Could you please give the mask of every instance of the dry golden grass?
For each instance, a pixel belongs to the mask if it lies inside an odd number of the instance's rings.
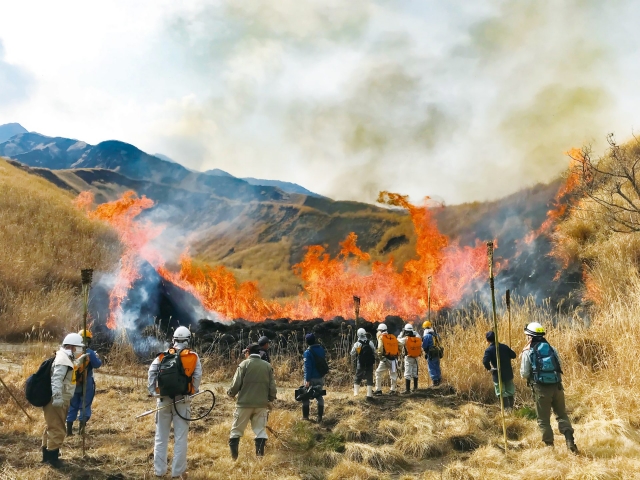
[[[30,175],[0,159],[0,277],[2,281],[0,288],[0,337],[17,337],[36,328],[44,327],[51,331],[58,331],[77,326],[82,309],[79,303],[80,268],[93,268],[105,271],[116,265],[120,255],[118,238],[108,227],[88,220],[84,214],[73,207],[72,196],[43,179]]]

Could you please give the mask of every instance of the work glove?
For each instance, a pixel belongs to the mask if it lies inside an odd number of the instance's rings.
[[[52,406],[57,408],[62,407],[63,407],[63,400],[61,396],[54,396],[56,397],[52,397]]]

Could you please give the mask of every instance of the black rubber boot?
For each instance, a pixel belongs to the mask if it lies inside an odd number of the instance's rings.
[[[64,466],[64,462],[63,461],[59,459],[60,451],[60,449],[56,449],[54,450],[50,450],[46,453],[48,453],[48,463],[54,468],[58,469],[63,467]]]
[[[79,434],[82,435],[85,433],[86,421],[80,421],[79,424]]]
[[[256,438],[255,440],[256,456],[260,457],[264,456],[264,452],[267,439],[261,438]]]
[[[318,408],[318,423],[321,423],[323,419],[324,410],[324,406],[323,405],[319,405]]]
[[[230,449],[231,456],[233,460],[237,460],[239,453],[239,446],[240,438],[230,438],[228,442]]]
[[[303,405],[302,408],[302,412],[303,416],[302,419],[308,421],[309,421],[309,417],[310,407],[309,405]]]
[[[433,382],[433,386],[439,386],[441,384],[441,380],[434,380]]]
[[[551,442],[544,442],[546,447],[554,448],[552,447],[554,447],[554,443],[553,441]]]
[[[410,391],[411,384],[411,380],[409,379],[405,379],[405,391],[402,393],[406,394],[410,394],[411,390]]]
[[[414,378],[413,380],[414,386],[414,392],[417,391],[418,387],[418,378]]]
[[[566,433],[565,435],[566,443],[567,447],[572,453],[577,454],[579,453],[578,449],[575,443],[573,433]]]
[[[48,452],[48,451],[45,446],[42,446],[42,463],[48,463],[48,457],[49,459]]]
[[[73,423],[75,423],[71,421],[67,421],[66,424],[67,428],[66,429],[66,435],[68,436],[72,436],[73,434]]]

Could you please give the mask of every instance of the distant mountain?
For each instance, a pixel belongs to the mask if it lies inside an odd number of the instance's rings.
[[[295,193],[324,198],[328,198],[313,192],[297,184],[285,181],[273,180],[259,179],[251,177],[243,177],[242,179],[253,185],[270,186],[279,188],[284,191],[291,193]]]
[[[213,169],[211,169],[202,173],[213,176],[231,177],[235,178],[237,178],[227,172],[217,168]]]
[[[0,143],[4,142],[14,136],[20,134],[29,132],[23,127],[17,123],[7,123],[9,124],[0,125]]]
[[[153,156],[160,159],[168,162],[177,163],[179,163],[169,157],[163,154],[159,153],[154,153]]]

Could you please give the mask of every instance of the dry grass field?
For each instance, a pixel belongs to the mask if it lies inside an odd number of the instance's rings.
[[[234,403],[224,395],[235,362],[205,358],[204,387],[214,390],[219,401],[209,418],[193,423],[189,439],[189,479],[249,479],[270,478],[337,479],[627,479],[640,478],[640,399],[634,352],[640,341],[640,328],[634,320],[640,308],[637,303],[611,306],[602,319],[592,318],[589,327],[577,318],[560,318],[530,302],[522,302],[513,307],[513,348],[519,351],[524,343],[522,327],[527,321],[540,321],[549,327],[549,341],[558,348],[563,359],[568,408],[575,427],[580,456],[569,454],[556,427],[556,448],[543,448],[530,408],[532,404],[528,387],[517,380],[517,410],[506,415],[508,452],[503,451],[499,408],[493,395],[490,377],[479,363],[485,346],[484,335],[490,324],[482,315],[457,319],[459,326],[442,329],[446,352],[443,361],[444,386],[427,388],[426,366],[422,363],[421,388],[416,394],[379,397],[370,402],[352,396],[346,360],[334,357],[329,380],[326,415],[322,425],[300,421],[300,406],[292,397],[300,375],[299,360],[279,357],[274,360],[280,393],[268,423],[278,436],[271,434],[264,459],[255,459],[250,430],[242,441],[240,461],[232,463],[226,446]],[[79,437],[68,438],[62,454],[70,465],[60,472],[40,465],[39,445],[43,422],[40,410],[28,408],[35,421],[28,423],[5,391],[1,389],[0,478],[41,479],[68,478],[154,478],[151,463],[154,427],[152,417],[136,421],[133,416],[152,407],[145,388],[146,366],[123,361],[122,349],[107,356],[109,367],[97,378],[98,393],[89,430],[87,459],[81,460]],[[26,378],[53,347],[38,346],[25,355],[4,353],[0,360],[3,378],[24,403],[21,391]],[[499,328],[505,341],[508,337],[508,324],[503,318]],[[562,321],[553,328],[554,319]]]

